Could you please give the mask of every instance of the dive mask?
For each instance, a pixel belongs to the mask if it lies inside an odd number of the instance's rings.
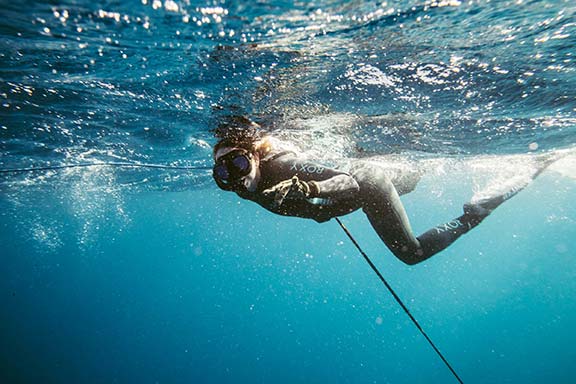
[[[241,149],[236,149],[219,158],[215,163],[213,170],[213,177],[219,187],[224,190],[233,190],[241,186],[242,179],[252,171],[252,155],[247,150]]]

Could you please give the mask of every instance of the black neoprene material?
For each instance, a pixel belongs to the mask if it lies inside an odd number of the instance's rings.
[[[359,196],[362,200],[362,208],[378,235],[393,253],[402,261],[411,265],[423,261],[444,249],[476,225],[483,219],[466,214],[431,229],[416,238],[413,233],[406,212],[395,187],[389,179],[384,169],[375,165],[361,164],[352,169],[352,175],[359,183],[361,192]]]
[[[411,265],[421,262],[450,245],[458,238],[475,226],[483,219],[469,214],[465,214],[451,221],[433,228],[417,237],[413,234],[407,215],[396,188],[384,168],[368,163],[359,162],[352,167],[349,173],[319,165],[299,158],[294,153],[286,153],[260,162],[261,178],[256,192],[240,191],[236,192],[242,197],[256,202],[265,208],[277,214],[314,219],[320,223],[335,217],[344,215],[360,208],[364,211],[373,227],[381,239],[400,260]],[[292,179],[293,175],[304,181],[315,181],[319,188],[322,202],[318,203],[315,199],[305,199],[286,201],[280,206],[275,206],[273,196],[265,195],[264,191],[283,181]],[[408,187],[403,184],[401,190],[405,193],[413,189],[419,179],[415,178]]]
[[[288,152],[280,156],[274,156],[269,160],[260,161],[260,180],[256,192],[242,191],[237,191],[239,196],[256,202],[265,208],[275,213],[287,216],[293,216],[313,219],[319,222],[324,222],[334,217],[344,215],[361,207],[357,198],[359,187],[357,183],[348,173],[316,164],[297,157],[294,153]],[[322,200],[319,204],[317,199],[287,200],[278,208],[274,203],[274,197],[263,193],[266,190],[285,180],[289,180],[296,175],[302,182],[315,181],[320,191],[318,198]]]

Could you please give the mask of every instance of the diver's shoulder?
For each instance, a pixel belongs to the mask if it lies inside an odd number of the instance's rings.
[[[297,154],[302,152],[294,143],[276,138],[277,137],[267,136],[266,139],[270,148],[272,152],[276,153],[281,152],[291,152]]]
[[[301,152],[299,151],[298,147],[293,144],[289,142],[285,141],[269,136],[266,136],[262,141],[260,147],[261,149],[260,154],[262,160],[266,161],[275,159],[289,155],[294,156],[300,156]]]

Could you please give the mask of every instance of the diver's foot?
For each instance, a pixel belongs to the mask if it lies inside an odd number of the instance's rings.
[[[493,210],[485,207],[478,203],[468,203],[463,206],[464,215],[462,217],[463,222],[467,224],[469,228],[473,228],[482,222]]]
[[[483,220],[499,206],[525,188],[529,183],[529,181],[522,181],[509,186],[504,192],[491,197],[484,197],[465,204],[463,208],[465,216],[472,227],[478,225]]]
[[[545,170],[551,165],[561,159],[567,156],[570,153],[566,151],[554,151],[556,152],[544,153],[536,157],[536,161],[538,166],[537,170],[533,177],[534,180],[537,176]]]
[[[535,171],[531,176],[514,178],[497,193],[491,197],[484,197],[477,199],[473,199],[473,201],[464,205],[463,209],[464,211],[463,220],[468,224],[470,228],[474,227],[482,221],[495,209],[503,203],[518,193],[531,183],[535,178],[552,164],[567,155],[566,152],[558,152],[546,153],[536,156],[537,167]]]
[[[469,203],[464,204],[463,208],[465,220],[469,223],[469,227],[471,228],[477,225],[493,212],[501,204],[520,191],[524,187],[516,186],[518,187],[513,187],[505,193],[490,197],[483,198]]]

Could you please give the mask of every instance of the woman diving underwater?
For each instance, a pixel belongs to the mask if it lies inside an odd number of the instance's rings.
[[[267,136],[262,136],[254,129],[257,125],[252,122],[252,129],[237,131],[224,137],[215,145],[213,153],[214,159],[213,176],[218,186],[223,190],[236,192],[241,198],[253,201],[275,214],[313,219],[319,223],[362,209],[378,235],[397,258],[409,265],[420,263],[446,248],[460,237],[482,222],[494,209],[523,189],[553,161],[544,160],[528,179],[508,187],[505,192],[477,202],[464,204],[462,215],[429,230],[418,236],[414,235],[405,210],[399,196],[414,190],[420,178],[420,174],[413,171],[391,173],[376,164],[357,160],[347,171],[325,167],[310,161],[294,151],[283,149]]]

